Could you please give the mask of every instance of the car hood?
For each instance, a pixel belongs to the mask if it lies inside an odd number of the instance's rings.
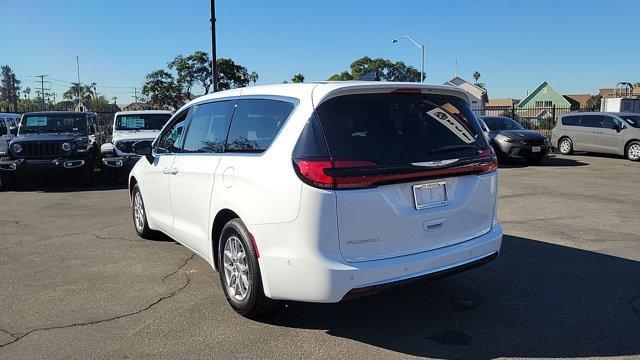
[[[118,141],[127,140],[153,140],[157,137],[161,130],[142,130],[140,131],[117,131],[113,133],[112,138],[112,142],[114,143]]]
[[[544,140],[548,138],[535,131],[527,130],[499,130],[497,131],[491,131],[492,135],[501,135],[509,138],[527,140]]]
[[[20,134],[10,142],[13,143],[40,142],[61,141],[67,141],[72,142],[81,137],[84,136],[79,134],[59,133],[44,133],[40,134]]]

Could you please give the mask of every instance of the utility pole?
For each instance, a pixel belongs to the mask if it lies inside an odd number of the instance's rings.
[[[77,68],[77,72],[78,96],[78,110],[82,110],[80,109],[81,101],[81,87],[80,80],[79,61],[79,56],[76,56]]]
[[[14,111],[17,112],[18,112],[17,98],[17,94],[15,82],[15,74],[12,74],[12,90],[13,96],[12,100],[13,100]]]
[[[211,0],[210,2],[211,16],[210,20],[211,24],[211,33],[212,53],[211,57],[212,65],[212,92],[217,92],[217,66],[216,43],[216,28],[215,24],[216,20],[215,13],[215,0]]]
[[[97,113],[98,107],[98,96],[96,88],[96,83],[93,83],[94,95],[94,111],[96,111]]]
[[[39,76],[35,76],[40,78],[41,91],[42,101],[42,109],[43,111],[46,110],[45,107],[45,102],[44,95],[45,91],[44,86],[45,80],[43,79],[49,75],[37,75]]]
[[[138,102],[137,89],[137,87],[134,87],[134,99],[136,103]]]

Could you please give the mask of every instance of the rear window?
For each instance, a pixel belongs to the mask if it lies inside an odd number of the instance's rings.
[[[331,157],[335,159],[364,160],[383,165],[402,164],[457,158],[471,157],[477,155],[479,149],[486,146],[485,136],[479,136],[481,129],[469,106],[464,100],[451,96],[427,94],[386,93],[384,94],[363,94],[342,96],[327,100],[318,107],[317,112],[324,133]]]
[[[271,144],[291,113],[294,107],[292,103],[285,101],[266,99],[241,99],[238,102],[231,124],[229,131],[226,150],[233,152],[264,152]]]
[[[562,121],[561,121],[563,125],[573,126],[577,126],[579,124],[580,116],[564,116],[566,117],[562,117]]]

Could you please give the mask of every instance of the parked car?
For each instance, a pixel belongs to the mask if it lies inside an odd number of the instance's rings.
[[[0,113],[0,158],[6,155],[8,151],[8,144],[17,134],[17,125],[20,118],[20,114],[6,113]]]
[[[508,158],[525,159],[530,165],[539,164],[545,157],[550,149],[550,144],[548,138],[535,131],[526,129],[517,122],[512,119],[507,117],[491,116],[480,116],[481,124],[488,138],[489,143],[493,146],[494,150],[499,158]]]
[[[357,82],[329,82],[251,87],[224,91],[198,98],[178,110],[154,142],[137,142],[133,151],[144,157],[134,166],[129,179],[134,227],[142,238],[153,238],[159,230],[187,247],[217,268],[227,301],[240,314],[251,318],[270,309],[275,300],[285,299],[312,302],[334,302],[366,294],[405,280],[443,275],[483,264],[495,258],[501,248],[502,228],[496,216],[498,179],[496,159],[470,108],[468,94],[456,88],[403,83]]]
[[[126,179],[132,167],[138,160],[141,157],[133,152],[133,143],[143,140],[154,140],[162,128],[171,117],[172,112],[163,110],[143,110],[139,111],[123,111],[115,113],[113,125],[108,129],[111,136],[110,142],[101,145],[102,161],[102,169],[106,177],[111,180]]]
[[[640,161],[640,114],[630,113],[590,112],[581,113],[571,113],[561,116],[552,130],[552,142],[557,145],[560,153],[567,155],[577,151],[612,154],[625,156],[631,161]]]
[[[83,184],[88,185],[93,183],[94,170],[100,155],[97,136],[96,114],[91,112],[73,112],[52,111],[24,113],[19,124],[17,135],[9,144],[8,154],[0,160],[0,171],[5,181],[5,187],[14,182],[17,177],[41,174],[69,174],[75,176]]]

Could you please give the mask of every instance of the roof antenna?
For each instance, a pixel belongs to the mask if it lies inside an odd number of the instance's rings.
[[[458,69],[458,61],[456,58],[454,72],[454,76],[457,77],[459,76]]]

